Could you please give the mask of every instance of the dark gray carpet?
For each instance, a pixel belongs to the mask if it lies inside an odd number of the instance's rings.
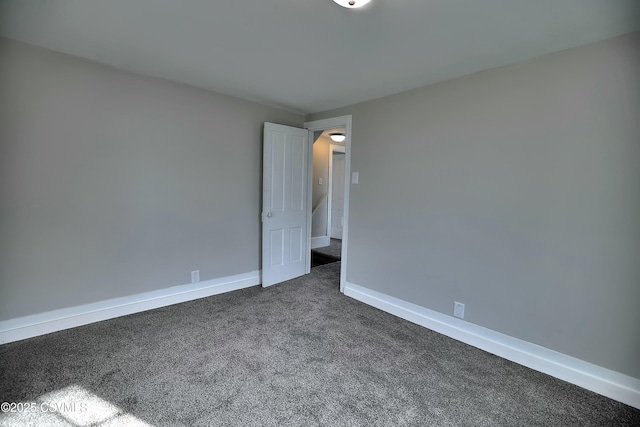
[[[330,239],[330,245],[325,247],[317,248],[311,250],[311,257],[312,267],[317,267],[317,266],[335,262],[341,260],[342,240],[338,239]]]
[[[370,307],[338,293],[339,262],[314,268],[311,275],[266,289],[255,287],[0,346],[0,402],[48,402],[57,393],[59,399],[84,401],[90,412],[104,412],[104,417],[90,422],[102,426],[104,420],[120,425],[197,426],[394,426],[398,425],[443,426],[640,426],[640,411],[453,340]],[[42,414],[0,414],[0,425],[28,425]],[[70,421],[78,413],[62,412],[47,420],[82,426],[81,421]]]
[[[342,240],[338,239],[331,238],[329,246],[317,248],[313,249],[312,252],[316,252],[325,255],[335,258],[336,260],[340,260],[341,256]]]

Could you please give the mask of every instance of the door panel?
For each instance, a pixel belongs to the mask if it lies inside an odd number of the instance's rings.
[[[305,274],[307,270],[307,262],[305,254],[308,250],[308,173],[309,139],[307,130],[269,123],[265,123],[263,146],[263,232],[262,265],[262,284],[266,287]]]
[[[290,262],[298,262],[303,261],[303,256],[302,249],[304,245],[302,241],[303,237],[302,230],[300,227],[290,228]]]
[[[274,267],[277,266],[284,266],[284,236],[285,234],[284,229],[278,229],[276,230],[270,230],[270,249],[271,253],[270,262],[270,266]]]

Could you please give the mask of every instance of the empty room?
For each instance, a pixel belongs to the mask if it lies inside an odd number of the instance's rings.
[[[640,2],[634,0],[251,0],[243,2],[187,0],[0,0],[0,426],[640,426]]]

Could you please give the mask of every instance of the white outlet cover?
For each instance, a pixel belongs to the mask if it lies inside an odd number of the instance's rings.
[[[352,184],[358,184],[359,182],[359,172],[352,172],[352,181],[351,179]]]
[[[191,272],[191,282],[194,283],[198,283],[200,280],[200,274],[199,270],[197,270]]]
[[[454,302],[454,313],[453,311],[454,316],[459,318],[464,319],[464,316],[465,304],[457,302]]]

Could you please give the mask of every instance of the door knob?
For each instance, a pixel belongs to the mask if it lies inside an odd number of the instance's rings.
[[[268,217],[266,218],[270,218],[274,215],[270,212],[268,212],[266,216]]]

